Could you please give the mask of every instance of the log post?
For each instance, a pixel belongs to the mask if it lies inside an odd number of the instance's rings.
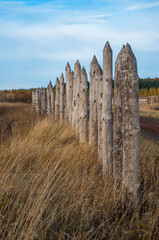
[[[47,89],[43,88],[43,113],[46,114],[47,104],[46,94],[46,90]]]
[[[58,78],[56,80],[56,93],[55,108],[55,120],[59,120],[60,118],[60,82]]]
[[[54,90],[52,84],[50,86],[50,92],[51,98],[50,99],[51,105],[50,103],[51,107],[51,114],[54,120],[55,116],[55,97]]]
[[[80,109],[80,98],[81,98],[80,94],[81,90],[80,92],[81,86],[81,70],[77,75],[77,83],[76,88],[77,86],[76,91],[77,89],[76,94],[76,135],[79,136],[79,120],[80,114],[79,116],[80,111],[79,113]]]
[[[122,127],[123,135],[123,175],[122,173],[123,180],[122,187],[123,197],[123,201],[129,200],[135,205],[137,205],[139,196],[139,167],[140,161],[139,163],[140,145],[140,132],[139,109],[139,80],[137,70],[137,66],[136,59],[129,44],[123,49],[122,60],[122,68],[124,85],[123,88],[123,128]]]
[[[97,107],[98,123],[98,158],[101,163],[102,161],[102,104],[103,88],[103,83],[102,79],[103,75],[103,72],[99,64],[98,63],[97,74]]]
[[[39,115],[41,115],[41,93],[40,89],[37,89],[36,92],[36,110]]]
[[[33,90],[32,93],[32,106],[35,110],[36,106],[36,90]]]
[[[81,71],[81,81],[80,98],[80,117],[79,130],[80,142],[85,143],[87,139],[88,129],[88,103],[87,84],[87,74],[85,68],[83,67]]]
[[[39,114],[40,116],[42,112],[41,107],[41,88],[39,88]]]
[[[70,75],[69,88],[69,122],[72,123],[72,109],[73,95],[73,86],[74,72],[72,71]]]
[[[97,76],[97,72],[98,64],[95,54],[94,56],[91,63],[90,70],[90,93],[89,100],[90,98],[89,105],[89,116],[90,120],[89,129],[89,143],[92,144],[96,144],[97,142],[98,131],[97,118],[97,100],[96,96],[97,92],[96,86]]]
[[[47,91],[47,115],[49,116],[51,113],[51,101],[50,88],[48,84]]]
[[[123,119],[122,107],[123,105],[123,97],[122,90],[124,86],[123,78],[122,63],[122,58],[123,50],[125,47],[124,45],[117,57],[115,64],[115,69],[114,88],[114,122],[113,131],[114,129],[113,138],[113,149],[114,147],[113,156],[113,173],[115,181],[116,189],[119,189],[120,185],[122,182],[123,159],[123,135],[122,131]]]
[[[112,135],[112,50],[108,42],[107,42],[103,50],[103,92],[102,119],[102,146],[103,166],[103,175],[104,177],[107,173],[107,172],[111,173],[112,171],[112,156],[113,152]]]
[[[63,74],[61,74],[60,81],[60,123],[63,123],[64,121],[64,78]]]
[[[72,102],[73,106],[72,111],[73,111],[72,116],[72,129],[74,129],[75,131],[76,127],[76,104],[77,98],[76,100],[77,94],[77,76],[79,73],[81,69],[81,67],[79,61],[77,60],[74,66],[74,73],[73,88],[73,104]]]
[[[66,77],[66,119],[65,117],[66,122],[69,122],[69,113],[71,109],[70,108],[70,104],[69,99],[70,101],[70,95],[69,97],[70,93],[70,86],[71,72],[71,68],[68,62],[67,65],[65,69]],[[72,106],[71,107],[72,109]]]
[[[44,115],[43,110],[43,88],[40,88],[41,100],[41,114]]]
[[[39,113],[39,89],[36,89],[36,112]]]
[[[66,100],[65,87],[64,89],[64,119],[66,123],[65,117],[66,119]]]

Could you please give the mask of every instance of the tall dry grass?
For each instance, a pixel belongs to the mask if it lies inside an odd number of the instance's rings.
[[[20,103],[7,103],[9,102],[1,103],[0,101],[0,143],[8,142],[13,136],[22,136],[26,135],[32,126],[34,126],[38,118],[37,117],[35,113],[32,109],[30,104]]]
[[[21,108],[21,118],[16,118],[16,111],[11,114],[14,119],[13,133],[0,145],[1,156],[0,154],[0,239],[19,240],[23,239],[27,240],[54,239],[158,239],[158,223],[159,211],[158,188],[159,179],[158,175],[159,145],[143,138],[141,140],[141,179],[140,200],[138,209],[134,209],[130,206],[123,211],[121,201],[121,192],[120,189],[117,196],[114,191],[112,180],[109,178],[103,180],[101,163],[97,161],[96,147],[91,147],[87,144],[80,144],[74,133],[68,125],[60,125],[48,118],[38,119],[33,115],[29,106]],[[28,118],[23,118],[27,111]],[[18,129],[18,126],[24,130]]]

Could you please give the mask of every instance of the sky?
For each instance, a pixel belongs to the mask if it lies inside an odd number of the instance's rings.
[[[90,62],[95,54],[102,68],[102,56],[104,45],[108,40],[113,51],[113,61],[114,65],[117,56],[122,46],[128,42],[131,46],[137,60],[138,71],[139,77],[143,78],[152,77],[159,77],[159,1],[141,0],[54,0],[0,0],[0,89],[12,89],[27,88],[46,87],[51,79],[54,85],[57,77],[60,77],[61,73],[65,73],[65,68],[68,61],[73,71],[74,64],[78,58],[82,66],[85,66],[89,77]]]

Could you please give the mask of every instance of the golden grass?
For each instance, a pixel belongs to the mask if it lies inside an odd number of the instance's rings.
[[[88,144],[79,144],[75,134],[68,125],[61,125],[48,118],[38,119],[33,114],[29,105],[19,110],[20,119],[15,116],[18,110],[12,115],[14,122],[12,127],[13,135],[12,132],[0,145],[0,209],[0,239],[37,240],[46,239],[136,239],[156,239],[159,237],[158,233],[157,222],[159,214],[158,189],[159,178],[157,172],[159,169],[158,163],[159,149],[159,145],[143,138],[141,140],[141,184],[139,209],[135,210],[130,207],[123,212],[121,206],[121,193],[117,197],[114,191],[112,180],[109,178],[103,180],[101,163],[97,161],[96,148],[90,148]],[[28,112],[28,118],[23,118],[24,112]],[[22,131],[18,130],[18,126],[16,122],[23,129]],[[19,124],[21,120],[24,124]]]
[[[18,103],[0,103],[0,143],[2,143],[4,142],[15,135],[16,136],[24,134],[25,135],[27,134],[31,127],[32,126],[34,125],[37,118],[36,114],[35,113],[32,109],[30,104]]]
[[[153,103],[155,104],[140,105],[140,117],[151,118],[155,119],[159,119],[159,103]]]

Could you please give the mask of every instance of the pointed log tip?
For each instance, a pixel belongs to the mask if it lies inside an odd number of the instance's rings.
[[[132,54],[133,54],[132,48],[131,47],[129,43],[127,43],[125,49],[127,53]]]
[[[51,81],[50,79],[49,85],[51,88],[52,85]]]
[[[69,63],[68,61],[65,69],[67,72],[67,70],[71,71],[71,68]]]
[[[79,60],[77,60],[75,64],[75,65],[80,66],[81,66]]]
[[[61,78],[64,78],[63,72],[61,75]]]
[[[82,74],[86,75],[87,74],[86,71],[85,67],[83,66],[81,71],[81,75]]]
[[[59,83],[59,78],[57,76],[56,81],[56,83]]]
[[[133,62],[135,60],[136,62],[136,58],[129,43],[127,43],[125,47],[124,45],[122,52],[122,55],[126,55],[131,57],[132,60],[133,58]]]
[[[126,49],[132,50],[131,49],[131,47],[129,43],[126,44]]]
[[[116,60],[120,58],[125,50],[125,45],[123,45],[116,59]]]
[[[92,60],[91,63],[92,64],[98,64],[98,62],[96,56],[94,55]]]
[[[108,41],[107,41],[104,47],[103,51],[105,51],[110,50],[108,51],[112,52],[111,46],[110,45]]]
[[[103,73],[103,71],[100,65],[98,63],[98,72],[101,76]]]

